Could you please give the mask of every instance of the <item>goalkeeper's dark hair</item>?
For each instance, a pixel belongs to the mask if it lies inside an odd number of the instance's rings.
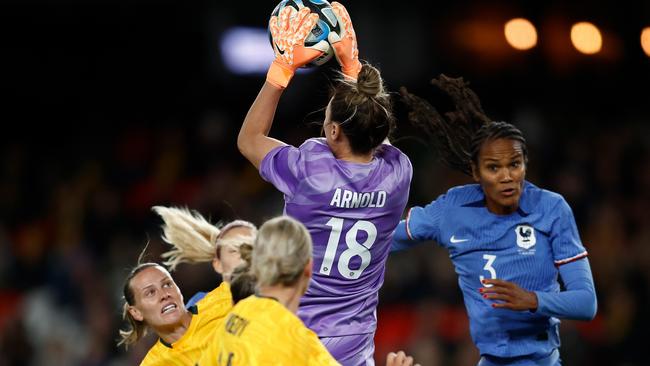
[[[362,154],[370,152],[381,144],[392,132],[395,126],[390,95],[385,89],[379,70],[371,65],[364,62],[360,71],[356,82],[343,76],[336,83],[331,90],[331,120],[339,124],[350,143],[351,150],[355,153]]]
[[[458,170],[468,175],[472,175],[472,163],[478,164],[478,155],[483,144],[487,141],[503,138],[519,141],[524,155],[524,161],[527,161],[527,151],[526,142],[522,132],[513,125],[505,122],[492,121],[484,112],[479,99],[475,92],[471,90],[462,78],[451,78],[441,74],[438,78],[433,79],[431,83],[451,98],[455,109],[442,115],[427,101],[407,91],[403,86],[400,90],[402,100],[409,108],[409,120],[432,140],[442,162],[454,169]]]

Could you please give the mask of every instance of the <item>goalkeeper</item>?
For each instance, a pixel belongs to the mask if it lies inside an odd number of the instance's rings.
[[[313,240],[313,277],[309,288],[301,300],[298,315],[308,327],[316,333],[332,355],[343,365],[373,365],[378,293],[382,283],[393,230],[398,223],[407,202],[412,172],[411,164],[406,155],[388,143],[388,138],[395,126],[390,97],[376,68],[359,62],[356,37],[349,14],[341,4],[334,2],[332,7],[341,25],[341,35],[330,33],[329,38],[341,68],[341,78],[336,81],[326,108],[323,126],[324,138],[310,138],[297,148],[268,136],[280,98],[297,69],[321,55],[321,51],[304,47],[304,41],[319,17],[305,8],[299,11],[287,6],[277,16],[271,17],[269,26],[276,49],[276,57],[269,70],[266,80],[243,122],[238,139],[238,146],[243,155],[260,171],[261,176],[284,194],[285,202],[284,212],[306,226]]]

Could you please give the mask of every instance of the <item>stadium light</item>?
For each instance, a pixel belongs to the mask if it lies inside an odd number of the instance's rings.
[[[221,42],[221,55],[224,63],[230,72],[237,74],[265,74],[274,57],[273,51],[270,45],[267,30],[263,28],[243,27],[234,27],[224,32]]]
[[[641,44],[642,48],[646,55],[650,57],[650,27],[646,27],[642,30],[641,35]]]
[[[246,27],[233,27],[225,31],[220,41],[221,56],[225,66],[231,73],[241,75],[264,75],[267,73],[269,66],[275,57],[269,38],[269,33],[266,28]],[[299,68],[297,72],[306,74],[312,72],[314,68]]]
[[[602,37],[601,33],[597,27],[591,23],[587,22],[580,22],[572,25],[570,36],[572,43],[579,52],[590,55],[600,52],[602,45]]]
[[[514,48],[520,50],[527,50],[533,48],[537,43],[537,32],[533,24],[525,18],[516,18],[508,21],[504,27],[504,32],[507,42]]]

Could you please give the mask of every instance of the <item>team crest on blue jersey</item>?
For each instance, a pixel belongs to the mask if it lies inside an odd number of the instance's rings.
[[[522,248],[527,250],[534,246],[536,243],[535,231],[533,227],[529,225],[518,225],[515,229],[517,240],[517,245]]]

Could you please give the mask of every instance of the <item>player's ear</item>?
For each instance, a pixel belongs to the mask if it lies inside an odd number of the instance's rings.
[[[333,122],[333,120],[330,124],[331,131],[331,135],[332,139],[336,141],[336,140],[340,139],[341,135],[341,129],[340,125],[336,122]]]
[[[304,273],[305,277],[310,278],[312,277],[313,269],[312,271],[313,264],[313,260],[314,259],[310,258],[306,265],[304,269]]]
[[[223,274],[223,266],[221,261],[216,256],[212,261],[212,264],[214,271],[220,274]]]
[[[477,164],[472,161],[471,164],[471,171],[473,179],[477,182],[481,181],[480,180],[479,169],[477,165]]]
[[[128,306],[128,311],[131,317],[135,320],[140,322],[143,321],[143,316],[141,312],[138,309],[131,305]]]

